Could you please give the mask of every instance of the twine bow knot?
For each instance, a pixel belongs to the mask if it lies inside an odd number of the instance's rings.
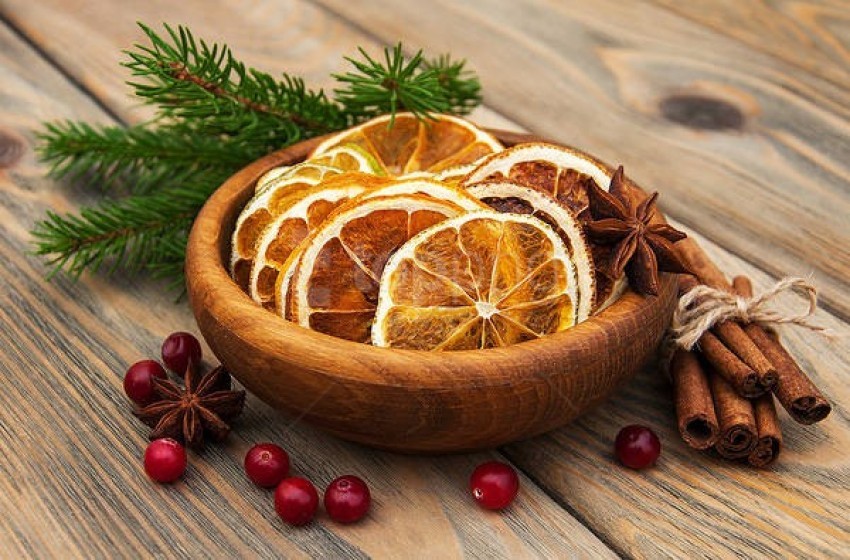
[[[835,335],[830,329],[813,324],[809,320],[816,310],[817,304],[817,289],[805,279],[797,277],[787,277],[776,283],[773,287],[750,298],[741,297],[723,290],[700,284],[681,297],[673,318],[671,329],[675,344],[690,351],[697,343],[703,334],[719,323],[730,320],[763,325],[780,324],[794,324],[831,338]],[[807,309],[798,313],[785,313],[769,307],[784,292],[799,294],[807,299]]]

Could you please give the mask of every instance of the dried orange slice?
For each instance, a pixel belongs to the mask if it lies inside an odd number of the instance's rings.
[[[587,193],[588,181],[594,181],[606,191],[610,183],[611,175],[601,163],[585,155],[561,146],[544,143],[527,143],[516,145],[501,152],[488,157],[461,181],[462,187],[485,180],[509,180],[541,191],[550,195],[581,218],[586,215],[588,203]]]
[[[420,194],[411,194],[372,198],[350,202],[336,211],[304,242],[288,296],[287,313],[301,325],[322,332],[355,341],[368,342],[373,318],[378,299],[379,283],[384,266],[391,254],[412,237],[424,229],[449,218],[464,214],[465,210],[457,204]],[[287,297],[287,293],[279,293],[278,298]]]
[[[564,242],[547,224],[531,216],[484,211],[468,214],[442,222],[424,231],[403,245],[388,262],[383,272],[371,340],[376,346],[431,350],[459,350],[498,347],[533,339],[571,327],[576,324],[575,303],[577,298],[575,272]]]
[[[256,245],[259,238],[275,217],[288,207],[293,197],[319,183],[320,179],[313,177],[295,177],[288,179],[280,178],[273,180],[274,185],[267,187],[248,202],[237,219],[231,241],[231,253],[230,270],[235,281],[243,290],[248,291],[251,268],[256,252]]]
[[[374,156],[388,173],[396,176],[419,171],[437,172],[448,168],[473,162],[488,154],[502,150],[501,144],[491,135],[465,120],[447,115],[434,115],[434,119],[420,119],[411,113],[395,114],[394,123],[390,126],[391,115],[383,115],[335,135],[318,146],[310,157],[315,158],[340,145],[355,145]]]
[[[357,204],[361,201],[371,198],[413,194],[426,195],[432,198],[450,201],[469,211],[476,211],[488,208],[484,204],[464,189],[456,187],[431,179],[401,179],[368,189],[350,204]],[[290,291],[290,284],[300,257],[301,246],[292,251],[293,258],[289,258],[283,266],[278,267],[277,284],[274,291],[275,295],[273,301],[278,314],[290,320],[295,320],[288,306]]]
[[[478,160],[478,162],[451,167],[434,174],[434,179],[444,182],[451,185],[459,185],[461,181],[479,165],[482,160]]]
[[[258,240],[256,252],[250,276],[249,293],[254,300],[269,309],[274,309],[276,305],[274,297],[278,274],[283,271],[290,255],[308,235],[312,230],[316,229],[335,208],[367,190],[377,188],[386,183],[388,179],[357,172],[349,172],[331,178],[288,199],[287,207],[268,225]]]
[[[538,218],[554,229],[564,243],[576,270],[577,290],[576,312],[577,322],[585,321],[594,309],[595,291],[595,269],[590,250],[586,241],[582,227],[577,218],[546,193],[508,181],[486,181],[469,186],[468,192],[498,212],[531,215]]]
[[[487,209],[474,195],[459,187],[450,185],[431,178],[416,178],[414,179],[402,179],[384,184],[361,195],[361,199],[408,194],[423,194],[433,198],[451,201],[465,209],[471,211]]]

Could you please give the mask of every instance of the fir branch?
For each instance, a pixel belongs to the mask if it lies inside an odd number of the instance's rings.
[[[445,54],[424,63],[424,67],[435,72],[437,76],[437,80],[444,92],[449,105],[449,111],[458,114],[468,114],[481,103],[482,99],[480,83],[474,73],[465,68],[466,60],[452,61],[450,55]]]
[[[374,59],[361,48],[358,49],[365,61],[359,61],[349,57],[344,58],[355,67],[355,71],[333,76],[345,86],[334,90],[336,100],[342,104],[345,112],[360,120],[385,113],[395,114],[399,110],[404,109],[410,111],[420,117],[426,117],[429,113],[446,112],[451,108],[448,98],[440,83],[438,72],[433,68],[424,68],[422,51],[418,52],[407,61],[403,55],[401,42],[392,49],[385,49],[383,63]]]
[[[152,45],[136,45],[136,51],[125,51],[131,60],[123,64],[136,76],[144,77],[146,82],[129,82],[137,96],[158,107],[160,117],[187,119],[211,119],[206,125],[227,133],[234,133],[247,128],[256,128],[279,134],[278,146],[345,127],[345,121],[337,105],[330,101],[321,90],[317,92],[307,89],[303,80],[284,74],[279,81],[266,73],[247,68],[235,58],[228,46],[197,40],[187,28],[180,26],[176,29],[165,25],[169,41],[163,38],[150,28],[139,23]]]
[[[131,271],[138,271],[163,262],[163,256],[174,253],[172,244],[184,245],[193,219],[209,195],[220,184],[221,178],[211,171],[195,176],[194,182],[168,188],[152,194],[131,196],[117,201],[107,201],[93,208],[84,208],[79,215],[70,214],[64,215],[48,212],[46,220],[37,223],[32,233],[36,240],[35,253],[48,257],[48,264],[55,266],[54,271],[64,269],[72,276],[77,276],[85,270],[96,271],[104,269],[108,272],[121,268]]]
[[[164,126],[154,129],[139,125],[127,128],[116,126],[93,126],[86,123],[46,123],[45,130],[38,135],[40,141],[39,154],[42,160],[51,165],[49,176],[85,182],[105,190],[123,183],[130,192],[141,193],[160,187],[165,181],[176,182],[176,178],[185,178],[203,169],[216,169],[230,173],[268,152],[266,146],[255,146],[252,137],[231,136],[215,137],[200,134],[191,126]]]

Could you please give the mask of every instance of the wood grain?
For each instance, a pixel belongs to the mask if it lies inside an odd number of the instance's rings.
[[[850,317],[850,244],[848,240],[850,161],[850,90],[800,68],[647,2],[596,1],[591,5],[579,0],[552,2],[541,0],[494,0],[483,10],[476,1],[435,0],[423,11],[417,2],[354,3],[343,0],[315,0],[387,43],[403,36],[409,47],[444,50],[469,59],[482,77],[488,106],[535,132],[594,153],[604,160],[624,163],[626,172],[643,185],[663,192],[662,205],[670,215],[774,275],[812,275],[822,290],[824,304],[846,319]],[[664,115],[664,101],[678,98],[678,111]],[[740,127],[726,127],[730,113],[740,113]]]
[[[140,463],[148,432],[132,415],[120,381],[127,366],[135,360],[158,355],[160,342],[171,330],[195,330],[187,304],[177,304],[161,286],[134,278],[87,277],[75,284],[60,275],[48,283],[44,279],[47,270],[40,260],[28,254],[31,226],[47,209],[70,210],[91,199],[90,194],[46,180],[33,155],[33,132],[44,119],[70,118],[109,122],[108,116],[6,27],[0,23],[0,79],[4,85],[0,107],[0,131],[19,142],[2,153],[16,153],[0,171],[0,366],[3,373],[0,413],[0,557],[116,558],[121,557],[400,557],[413,551],[424,556],[613,557],[611,550],[524,476],[521,494],[514,507],[503,515],[482,513],[467,496],[466,479],[476,463],[502,457],[494,452],[452,458],[408,459],[344,443],[306,427],[296,418],[283,416],[249,397],[247,409],[227,443],[190,456],[190,467],[183,480],[171,486],[154,485],[144,474]],[[252,486],[242,472],[242,460],[250,445],[260,441],[278,441],[291,452],[295,473],[312,478],[321,489],[340,473],[356,473],[369,482],[374,498],[373,512],[365,523],[350,527],[336,525],[323,516],[301,531],[285,527],[274,513],[271,493]]]
[[[741,2],[734,0],[719,0],[710,4],[694,2],[683,3],[672,0],[653,0],[658,4],[679,15],[704,26],[718,33],[735,39],[755,50],[768,53],[773,56],[846,88],[850,87],[850,10],[844,1],[827,2],[776,0],[765,2]]]
[[[731,4],[830,12],[822,22],[839,43],[846,43],[845,2],[675,3],[682,16],[644,2],[493,2],[483,11],[463,2],[391,3],[322,1],[352,24],[301,2],[258,2],[232,9],[222,2],[79,2],[2,0],[0,13],[111,110],[130,122],[150,114],[127,98],[117,51],[140,39],[134,20],[184,22],[206,36],[227,39],[248,61],[268,70],[289,68],[319,85],[359,43],[370,49],[397,40],[466,58],[481,72],[488,103],[504,113],[478,112],[479,119],[497,126],[507,116],[536,131],[623,163],[639,182],[659,188],[664,209],[774,275],[815,269],[832,309],[848,317],[847,274],[847,90],[840,58],[831,63],[802,39],[780,57],[771,19],[763,26],[725,16]],[[146,484],[138,468],[144,437],[124,406],[119,373],[132,360],[157,354],[159,341],[171,330],[191,328],[190,313],[151,285],[132,278],[42,282],[43,264],[25,255],[28,226],[47,208],[69,209],[87,198],[84,192],[55,189],[32,159],[29,130],[50,117],[107,118],[4,29],[2,33],[0,128],[29,142],[13,167],[0,171],[0,255],[11,263],[2,280],[0,369],[13,387],[0,407],[0,473],[0,556],[113,555],[141,543],[149,553],[289,555],[402,555],[416,549],[433,555],[595,557],[605,553],[599,542],[524,480],[521,500],[506,518],[470,511],[462,488],[465,475],[486,454],[425,461],[372,452],[328,438],[251,401],[237,432],[243,437],[194,461],[188,480],[172,490]],[[807,333],[785,331],[790,350],[835,404],[833,415],[817,427],[799,427],[780,411],[787,445],[773,471],[757,473],[692,452],[678,439],[667,383],[650,369],[596,412],[569,427],[506,450],[532,478],[620,554],[629,557],[842,557],[850,537],[846,516],[850,486],[847,372],[850,368],[847,344],[829,345]],[[340,470],[365,475],[371,484],[382,484],[378,524],[343,529],[324,523],[305,532],[291,532],[278,525],[265,493],[238,482],[240,457],[252,441],[277,440],[297,450],[296,469],[325,481]],[[635,422],[649,424],[663,437],[664,453],[659,468],[637,474],[614,466],[609,448],[620,425]],[[708,246],[729,272],[746,272],[763,288],[772,278],[714,245]],[[59,459],[29,456],[37,442],[56,448]],[[732,33],[703,23],[706,15],[748,30]],[[742,130],[694,128],[734,122],[736,109],[742,117]],[[818,318],[846,334],[848,326],[821,312]],[[684,96],[662,117],[660,100]],[[109,415],[90,413],[91,403]]]

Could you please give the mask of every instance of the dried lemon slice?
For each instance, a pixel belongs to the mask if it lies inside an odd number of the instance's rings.
[[[600,162],[578,152],[564,147],[545,143],[527,143],[516,145],[501,152],[488,157],[461,181],[462,187],[485,180],[509,180],[541,191],[550,195],[581,218],[586,214],[588,204],[587,191],[589,181],[594,181],[606,191],[610,183],[611,175]]]
[[[564,243],[576,270],[577,290],[576,312],[577,322],[586,320],[594,309],[595,291],[595,267],[581,226],[574,214],[567,210],[548,194],[509,181],[486,181],[469,186],[468,192],[498,212],[531,215],[538,218],[554,229]]]
[[[355,171],[377,175],[386,175],[386,171],[377,159],[371,154],[358,145],[352,144],[343,144],[330,149],[307,160],[310,163],[328,166],[341,169],[348,171]]]
[[[254,300],[270,310],[277,306],[274,297],[278,274],[283,271],[290,255],[308,235],[311,231],[317,228],[334,209],[354,197],[370,189],[375,189],[386,183],[388,179],[357,172],[349,172],[328,179],[309,189],[300,192],[298,196],[289,197],[287,207],[282,209],[279,215],[268,225],[258,240],[256,253],[250,274],[249,293]]]
[[[488,154],[502,150],[502,145],[491,135],[465,120],[453,116],[438,114],[432,119],[420,119],[411,113],[398,113],[390,127],[391,115],[383,115],[331,137],[316,148],[310,158],[315,158],[340,145],[354,145],[374,156],[388,173],[395,176],[421,171],[438,172],[445,169],[473,162]]]
[[[304,242],[288,295],[287,313],[302,326],[350,340],[368,342],[379,291],[379,282],[385,264],[394,251],[419,232],[448,218],[463,214],[467,211],[455,203],[421,194],[411,194],[361,199],[350,202],[336,211]],[[279,293],[278,298],[287,297],[287,293]]]
[[[255,183],[255,194],[265,190],[269,183],[277,179],[291,170],[293,166],[285,166],[287,165],[273,168],[262,175]]]
[[[255,197],[260,195],[265,192],[270,188],[274,187],[281,183],[290,182],[294,179],[303,179],[306,181],[320,181],[326,178],[346,171],[345,169],[326,165],[309,161],[305,161],[295,165],[272,169],[258,179],[255,188]]]
[[[377,346],[430,350],[459,350],[498,347],[533,339],[571,327],[576,323],[575,303],[577,298],[574,268],[563,241],[547,224],[531,216],[484,211],[468,214],[442,222],[424,231],[403,245],[389,261],[383,272],[371,341]]]

